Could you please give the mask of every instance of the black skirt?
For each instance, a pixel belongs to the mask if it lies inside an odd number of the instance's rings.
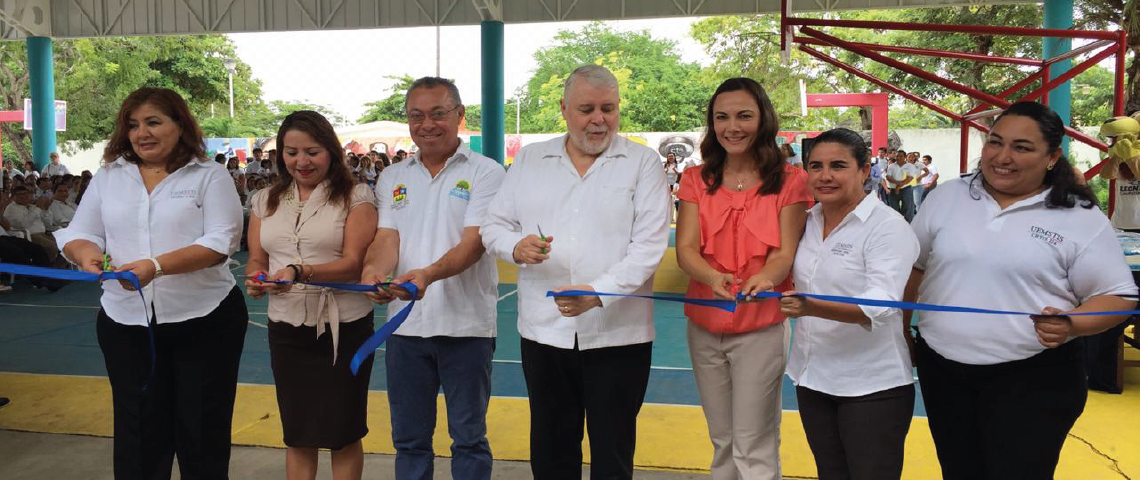
[[[333,365],[331,333],[327,328],[325,333],[317,339],[315,326],[293,326],[284,322],[270,321],[268,328],[271,361],[284,436],[284,443],[290,447],[338,450],[363,438],[368,432],[366,419],[368,388],[373,363],[371,357],[361,365],[358,375],[353,375],[350,369],[350,362],[356,351],[373,332],[373,316],[370,312],[366,317],[339,325],[339,342],[336,363]]]

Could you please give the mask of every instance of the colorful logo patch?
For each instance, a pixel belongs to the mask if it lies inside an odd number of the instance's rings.
[[[470,193],[471,187],[470,183],[466,180],[460,180],[456,185],[450,192],[450,195],[457,198],[468,201],[470,200]]]
[[[398,207],[402,206],[406,203],[407,199],[407,190],[406,185],[402,184],[397,184],[393,191],[393,207]]]

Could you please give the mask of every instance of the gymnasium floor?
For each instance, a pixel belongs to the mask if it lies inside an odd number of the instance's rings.
[[[73,284],[53,295],[18,282],[13,292],[0,296],[0,396],[13,397],[13,404],[0,409],[0,429],[37,432],[111,436],[110,393],[93,326],[100,290],[93,284]],[[681,307],[668,302],[655,303],[657,333],[649,388],[640,418],[636,465],[645,469],[698,472],[706,469],[712,454],[692,375],[684,334],[685,320]],[[1057,479],[1140,478],[1140,442],[1134,441],[1140,428],[1140,368],[1126,372],[1126,391],[1122,396],[1090,392],[1087,408],[1066,443]],[[489,415],[489,437],[497,460],[526,460],[529,419],[519,356],[515,297],[516,269],[500,264],[499,334],[494,362],[492,400]],[[239,377],[239,390],[233,426],[235,445],[283,447],[266,341],[266,300],[247,300],[251,317]],[[782,454],[785,477],[815,478],[815,469],[798,416],[793,388],[785,376],[783,401]],[[384,370],[379,351],[371,382],[369,409],[369,434],[363,442],[368,453],[392,453]],[[940,476],[920,397],[908,439],[904,479],[936,479]],[[656,277],[655,291],[682,294],[687,283],[670,248]],[[438,455],[448,454],[448,443],[441,399],[435,446]],[[383,320],[384,308],[377,309],[378,324]],[[234,272],[240,276],[243,269],[235,265]],[[1128,356],[1140,358],[1131,348]]]

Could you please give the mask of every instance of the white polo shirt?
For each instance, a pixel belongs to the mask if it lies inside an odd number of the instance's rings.
[[[1116,228],[1132,230],[1140,229],[1140,181],[1135,180],[1131,181],[1122,179],[1116,179],[1115,206],[1111,220],[1112,226]]]
[[[93,178],[69,226],[54,233],[60,249],[73,240],[89,240],[109,254],[116,266],[157,256],[192,245],[199,245],[227,256],[237,251],[243,227],[243,212],[232,179],[224,167],[210,160],[193,161],[167,176],[148,194],[137,167],[121,158],[101,168]],[[151,313],[151,303],[159,324],[175,323],[204,316],[217,308],[236,283],[226,261],[194,272],[159,277],[143,289],[146,300],[146,311],[136,292],[124,290],[117,281],[102,282],[103,293],[101,304],[110,318],[120,324],[144,326]]]
[[[33,204],[21,205],[13,201],[7,207],[3,213],[4,218],[8,220],[14,230],[25,230],[33,234],[46,232],[45,215],[43,210]]]
[[[903,168],[896,163],[892,163],[887,165],[884,176],[886,178],[897,181],[901,181],[906,178],[906,173]],[[887,183],[892,187],[900,187],[904,185],[891,182]]]
[[[924,187],[929,187],[933,183],[935,175],[938,175],[938,170],[936,166],[932,163],[928,165],[924,165],[924,168],[928,171],[927,175],[922,178],[921,185]],[[919,170],[920,174],[922,169],[920,166]]]
[[[398,230],[400,238],[399,258],[395,277],[410,270],[428,267],[461,242],[464,227],[481,227],[489,204],[499,189],[505,175],[503,166],[461,144],[455,154],[447,160],[443,169],[433,178],[420,160],[419,153],[382,171],[375,189],[379,207],[379,228]],[[496,305],[498,297],[498,275],[496,261],[486,252],[481,259],[462,273],[431,284],[406,321],[395,333],[409,336],[494,337],[496,333]],[[397,299],[388,305],[389,316],[393,315],[407,304]]]
[[[43,170],[43,175],[50,176],[55,176],[66,175],[70,173],[66,166],[61,163],[49,163]]]
[[[899,301],[919,251],[918,241],[904,218],[873,195],[866,195],[857,207],[845,217],[827,237],[823,238],[824,219],[822,204],[818,203],[809,210],[806,228],[797,250],[793,270],[796,290],[800,292]],[[883,307],[859,306],[872,323],[867,326],[808,316],[798,318],[786,372],[796,385],[836,396],[861,396],[913,383],[912,364],[903,331],[901,310]]]
[[[1097,207],[1047,208],[1044,201],[1049,190],[1016,203],[1002,210],[981,184],[980,173],[946,182],[931,192],[912,224],[921,247],[915,268],[926,271],[919,293],[919,302],[1036,313],[1049,306],[1068,310],[1097,295],[1136,295],[1137,289],[1109,221]],[[941,312],[921,312],[919,327],[922,337],[940,355],[960,363],[980,365],[995,364],[1028,358],[1046,349],[1038,341],[1032,320],[1023,315],[985,315]]]
[[[653,150],[617,135],[582,177],[578,173],[565,149],[566,135],[525,147],[520,151],[488,213],[488,219],[482,230],[484,243],[491,253],[513,264],[513,249],[524,236],[540,233],[554,237],[549,260],[520,269],[518,289],[518,325],[521,337],[553,347],[572,349],[576,340],[581,350],[645,343],[654,340],[653,307],[649,300],[600,297],[604,307],[592,309],[575,318],[562,317],[553,299],[545,297],[546,292],[560,287],[587,284],[599,292],[652,294],[653,275],[668,246],[670,197],[659,157]]]
[[[74,217],[76,212],[76,205],[53,200],[44,214],[44,220],[46,228],[50,231],[54,231],[67,226]]]

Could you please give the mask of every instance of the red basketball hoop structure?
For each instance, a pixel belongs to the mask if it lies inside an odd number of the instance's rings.
[[[989,128],[976,120],[995,115],[1016,101],[1039,100],[1046,104],[1049,92],[1105,59],[1115,55],[1114,116],[1124,115],[1124,88],[1127,36],[1125,31],[1097,31],[998,26],[930,24],[798,18],[791,15],[790,0],[782,0],[781,17],[781,49],[787,53],[790,43],[795,43],[801,51],[819,60],[841,69],[958,122],[961,126],[960,172],[965,174],[970,128],[989,133]],[[1088,44],[1048,59],[1034,59],[994,56],[962,52],[846,41],[819,30],[815,27],[838,27],[889,30],[1070,38],[1094,40]],[[1008,89],[995,95],[980,91],[879,53],[886,52],[1035,67],[1039,69]],[[950,111],[917,95],[817,50],[814,46],[836,47],[933,83],[981,102],[979,106],[961,114]],[[1049,67],[1057,62],[1095,51],[1093,55],[1050,81]],[[1071,127],[1066,127],[1065,133],[1073,139],[1091,146],[1106,153],[1108,145]],[[1021,97],[1010,101],[1012,94],[1039,81],[1040,87]],[[1086,179],[1095,176],[1103,167],[1105,159],[1085,172]],[[1109,194],[1109,213],[1113,211],[1115,195]],[[1112,180],[1110,190],[1116,187]]]

